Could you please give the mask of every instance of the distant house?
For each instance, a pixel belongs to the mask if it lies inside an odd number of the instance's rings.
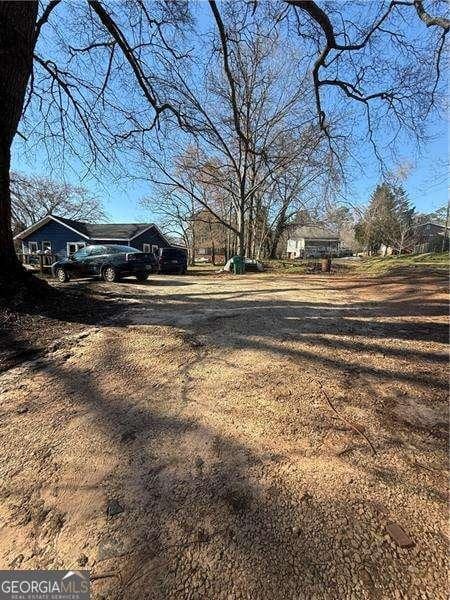
[[[445,226],[437,223],[431,222],[420,223],[415,229],[416,246],[414,249],[415,252],[424,252],[439,251],[448,249],[448,228]]]
[[[326,255],[327,254],[339,252],[340,240],[339,235],[320,225],[307,225],[299,227],[292,233],[287,241],[287,254],[288,258],[307,258]]]
[[[448,227],[431,221],[418,224],[412,227],[407,231],[404,239],[402,252],[413,253],[423,253],[441,251],[448,249]],[[398,247],[396,248],[386,244],[381,244],[379,252],[383,256],[395,254],[400,251]]]
[[[198,211],[191,221],[190,230],[190,234],[194,241],[195,251],[195,260],[201,262],[224,263],[226,258],[227,230],[224,225],[217,220],[209,211],[204,209]]]
[[[34,254],[46,251],[59,258],[63,258],[84,246],[99,244],[115,244],[131,246],[145,252],[155,251],[159,248],[171,246],[170,242],[162,233],[155,224],[147,223],[131,223],[127,224],[109,223],[92,224],[52,215],[48,215],[14,237],[15,241],[19,243],[23,254]]]

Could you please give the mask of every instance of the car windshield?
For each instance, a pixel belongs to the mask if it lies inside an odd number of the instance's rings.
[[[74,253],[72,254],[72,258],[77,259],[87,256],[88,252],[86,247],[82,247],[84,248],[81,248]]]
[[[92,246],[88,247],[88,252],[90,256],[102,255],[106,253],[106,248],[103,246]]]
[[[164,258],[169,258],[167,259],[176,258],[181,258],[185,257],[185,251],[178,249],[164,248],[161,253]]]
[[[141,252],[137,249],[132,247],[126,246],[116,245],[106,246],[107,252],[108,254],[123,253],[137,253]]]

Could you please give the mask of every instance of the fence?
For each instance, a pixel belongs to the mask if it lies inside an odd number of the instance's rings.
[[[22,263],[27,266],[31,269],[40,271],[42,273],[49,272],[52,264],[57,261],[57,256],[53,254],[43,254],[19,253],[19,258]]]

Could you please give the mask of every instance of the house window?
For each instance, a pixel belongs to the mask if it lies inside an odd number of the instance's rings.
[[[86,246],[86,242],[68,242],[67,245],[67,254],[68,256],[75,253],[78,250]]]
[[[143,246],[143,252],[148,253],[152,252],[151,251],[151,247],[150,244],[146,243],[144,243]]]
[[[158,245],[152,245],[152,251],[154,254],[158,253],[159,248]]]
[[[44,252],[47,251],[51,252],[52,248],[52,245],[50,241],[43,241],[42,244],[42,249]]]
[[[30,241],[28,244],[29,253],[33,254],[38,252],[39,248],[38,242]]]

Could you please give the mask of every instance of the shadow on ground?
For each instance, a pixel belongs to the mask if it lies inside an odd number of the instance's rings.
[[[105,503],[93,508],[93,522],[75,523],[73,514],[64,515],[64,525],[50,543],[41,538],[42,523],[34,522],[36,562],[42,569],[57,564],[61,544],[75,531],[87,541],[84,550],[94,573],[108,575],[94,583],[95,598],[215,599],[386,598],[398,591],[411,598],[422,586],[437,598],[444,597],[442,574],[429,570],[430,546],[439,539],[426,531],[414,557],[390,544],[383,532],[388,517],[372,500],[392,498],[415,478],[416,488],[406,487],[409,497],[444,505],[436,474],[417,472],[398,435],[406,432],[411,445],[445,456],[442,425],[423,431],[393,419],[390,405],[395,389],[441,398],[448,385],[442,367],[446,357],[440,345],[447,341],[447,327],[436,318],[447,315],[447,303],[425,294],[413,295],[410,288],[381,302],[358,299],[314,302],[282,298],[301,288],[351,293],[361,284],[297,278],[274,288],[197,292],[191,280],[183,291],[152,295],[150,285],[121,284],[116,293],[96,286],[92,293],[108,315],[105,334],[83,367],[74,360],[47,362],[44,369],[52,384],[30,399],[29,421],[21,422],[24,444],[22,472],[11,477],[23,478],[15,493],[30,498],[59,481],[67,496],[72,491],[64,482],[64,470],[72,475],[74,493],[97,486],[84,484],[97,461],[107,461],[105,480],[98,484]],[[237,370],[243,352],[268,357],[262,367],[268,378],[279,377],[279,390],[297,374],[294,386],[300,397],[314,388],[315,382],[324,383],[342,410],[358,410],[367,416],[367,433],[373,436],[372,414],[382,426],[380,439],[373,440],[380,454],[373,458],[361,437],[351,438],[354,449],[331,459],[303,443],[313,426],[320,444],[325,444],[328,434],[339,436],[344,425],[323,410],[323,399],[311,397],[311,405],[297,406],[297,397],[279,399],[299,431],[294,436],[274,414],[259,407],[245,408],[246,385],[250,386],[249,362]],[[236,377],[223,392],[222,404],[201,404],[191,386],[196,369],[212,355],[222,362],[222,369],[236,369]],[[40,443],[48,443],[50,451],[42,470],[35,469],[36,457],[25,444],[38,423]],[[258,427],[269,432],[263,445],[241,432],[251,410]],[[298,459],[266,449],[278,438],[291,437],[291,446],[298,445]],[[151,335],[167,336],[169,348],[146,346],[145,325]],[[113,517],[104,517],[107,499],[116,498],[124,510]],[[243,400],[224,405],[232,384],[238,386]],[[74,322],[90,326],[81,309],[71,317]],[[5,343],[14,344],[14,332],[5,331]],[[274,385],[261,375],[258,386]],[[71,445],[83,440],[79,456]],[[427,563],[424,571],[408,568]],[[167,372],[158,370],[165,358]],[[402,454],[397,463],[390,452]],[[433,554],[434,568],[442,569]],[[388,392],[380,398],[382,385]],[[142,336],[135,341],[135,328]],[[69,314],[59,320],[70,322]]]

